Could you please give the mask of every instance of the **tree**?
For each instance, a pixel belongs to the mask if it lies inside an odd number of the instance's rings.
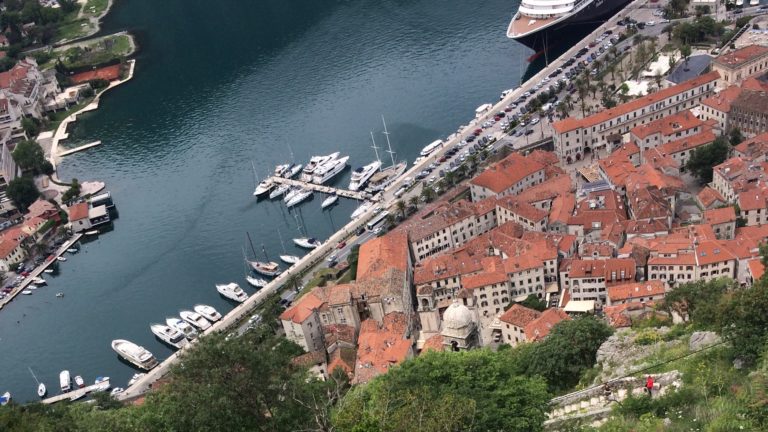
[[[421,196],[424,198],[426,202],[431,202],[435,199],[437,195],[435,191],[432,187],[428,186],[426,186],[422,189]]]
[[[756,282],[753,287],[735,292],[732,299],[727,305],[723,314],[722,333],[731,343],[738,356],[748,362],[754,362],[765,348],[768,335],[768,316],[765,312],[768,305],[768,284],[764,278]]]
[[[418,197],[414,196],[411,196],[408,202],[410,208],[411,206],[414,210],[414,211],[418,209]]]
[[[545,418],[546,403],[549,397],[544,381],[539,378],[519,375],[508,354],[482,349],[462,352],[441,352],[429,351],[390,370],[367,384],[350,391],[334,412],[334,423],[340,431],[464,431],[542,431]]]
[[[14,204],[23,214],[32,203],[37,200],[40,194],[32,178],[23,176],[14,179],[9,182],[6,192],[8,196]]]
[[[684,44],[680,49],[681,55],[683,58],[685,64],[687,68],[688,60],[691,56],[692,50],[690,45]]]
[[[680,316],[683,321],[694,321],[698,326],[705,327],[715,325],[718,319],[718,306],[725,293],[733,287],[733,281],[727,278],[721,278],[706,282],[702,280],[680,284],[672,288],[665,297],[662,307]]]
[[[547,307],[546,302],[540,299],[534,294],[530,294],[526,299],[518,303],[522,306],[539,311],[544,311]]]
[[[398,200],[397,202],[396,200],[395,206],[397,210],[401,214],[402,218],[405,218],[406,214],[406,204],[402,200]]]
[[[739,128],[735,127],[733,128],[732,128],[729,134],[729,141],[732,146],[735,146],[741,143],[745,139],[741,132]]]
[[[719,137],[711,144],[694,149],[691,153],[691,155],[685,166],[699,181],[702,185],[712,181],[712,167],[721,163],[727,159],[730,151],[730,146],[726,138],[721,136]]]
[[[39,121],[33,117],[23,117],[21,123],[24,130],[27,136],[33,137],[38,135],[40,131],[40,126]]]
[[[350,252],[348,256],[347,261],[349,265],[350,276],[351,280],[356,280],[356,276],[358,264],[360,244],[356,244],[351,247]]]
[[[62,196],[62,202],[68,202],[75,198],[79,197],[81,190],[81,186],[76,178],[73,178],[69,188]]]
[[[37,142],[33,140],[26,140],[18,143],[12,154],[13,159],[16,163],[23,171],[30,172],[35,175],[44,173],[47,168],[45,165],[46,160],[45,159],[43,150]]]

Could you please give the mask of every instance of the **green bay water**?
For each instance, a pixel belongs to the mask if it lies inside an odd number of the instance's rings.
[[[31,296],[20,296],[0,312],[0,392],[10,390],[17,400],[34,400],[36,385],[27,368],[31,367],[53,394],[58,393],[58,373],[64,368],[92,383],[98,374],[112,377],[114,386],[124,386],[135,371],[117,359],[109,343],[121,337],[142,344],[162,360],[172,352],[154,338],[148,327],[198,303],[211,304],[225,314],[233,307],[216,293],[214,283],[236,281],[249,293],[255,292],[245,284],[242,251],[249,231],[260,256],[262,243],[273,261],[282,250],[276,230],[280,229],[289,253],[300,254],[289,239],[299,234],[296,220],[277,202],[254,200],[251,160],[262,177],[287,159],[292,148],[296,162],[304,163],[310,156],[338,151],[349,155],[352,168],[372,161],[369,131],[373,131],[379,145],[385,145],[380,116],[384,114],[397,158],[412,161],[425,144],[448,135],[472,118],[476,106],[498,100],[500,91],[518,85],[528,66],[529,49],[505,37],[506,26],[518,2],[497,0],[403,1],[276,1],[120,0],[105,21],[103,33],[129,29],[141,45],[134,80],[105,94],[98,111],[84,115],[71,129],[72,143],[103,140],[100,147],[65,158],[59,169],[61,178],[105,181],[121,213],[114,230],[83,246],[82,251],[61,264],[61,272]],[[348,222],[356,203],[343,199],[331,212],[321,210],[322,195],[300,205],[301,220],[309,235],[323,239]],[[345,188],[349,181],[349,169],[334,182]]]

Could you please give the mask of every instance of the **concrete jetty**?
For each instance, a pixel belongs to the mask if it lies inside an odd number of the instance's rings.
[[[58,156],[60,157],[70,155],[87,149],[101,145],[103,143],[99,140],[92,142],[84,145],[69,149],[68,150],[59,152]]]
[[[104,382],[72,390],[72,391],[47,398],[40,402],[44,404],[51,404],[67,400],[73,401],[81,398],[92,392],[101,391],[104,387],[109,388],[111,384],[107,378]]]
[[[56,252],[50,255],[46,261],[37,266],[22,282],[19,286],[13,289],[4,299],[0,300],[0,309],[1,309],[23,291],[32,283],[33,279],[41,275],[45,269],[57,261],[57,258],[63,254],[78,241],[79,241],[83,234],[80,233],[75,235],[59,247]]]
[[[373,198],[370,194],[362,191],[353,191],[326,186],[313,183],[273,176],[269,178],[273,183],[286,184],[328,194],[334,194],[342,197],[359,200],[365,200]]]

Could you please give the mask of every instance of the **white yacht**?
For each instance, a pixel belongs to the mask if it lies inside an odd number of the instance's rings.
[[[306,182],[311,182],[315,173],[315,171],[319,166],[323,165],[328,162],[337,158],[341,154],[338,152],[336,152],[326,156],[313,156],[310,160],[305,167],[304,165],[300,179]]]
[[[68,370],[64,370],[60,372],[60,388],[62,393],[66,393],[70,391],[72,388],[71,378],[70,373]]]
[[[274,199],[279,197],[287,193],[291,188],[291,186],[287,184],[281,184],[276,187],[270,192],[269,197],[270,199]]]
[[[302,237],[300,238],[294,238],[293,240],[296,245],[303,248],[310,249],[314,249],[320,246],[321,242],[320,242],[314,238]]]
[[[302,202],[307,199],[313,195],[313,191],[310,189],[302,189],[294,195],[291,199],[286,202],[286,206],[290,208],[291,207],[296,205]]]
[[[296,187],[292,187],[294,188],[290,188],[284,196],[283,199],[286,203],[293,199],[301,190],[302,192],[302,188]]]
[[[95,386],[99,386],[95,389],[98,391],[105,391],[109,390],[110,386],[110,378],[108,377],[99,376],[95,379],[94,384]],[[143,376],[144,374],[139,374],[142,375]]]
[[[279,264],[272,262],[248,261],[249,265],[253,268],[254,271],[263,275],[272,277],[280,274]]]
[[[220,313],[213,307],[208,305],[199,304],[194,306],[195,311],[206,319],[211,322],[215,322],[219,321],[222,317]]]
[[[350,217],[351,219],[355,219],[359,217],[368,211],[371,207],[373,203],[369,201],[365,201],[365,202],[358,206],[358,208],[352,213]]]
[[[250,275],[246,275],[245,277],[247,282],[252,286],[258,288],[262,288],[268,284],[268,283],[269,282],[262,278],[258,278]]]
[[[443,145],[443,141],[441,140],[437,140],[424,147],[420,153],[421,156],[428,156]]]
[[[211,323],[203,317],[197,313],[192,311],[184,310],[180,312],[180,316],[183,320],[197,328],[202,331],[204,331],[211,327]]]
[[[0,406],[4,406],[8,404],[11,401],[12,397],[10,393],[11,392],[6,392],[1,395],[0,396]]]
[[[258,197],[267,193],[275,186],[275,183],[269,178],[262,181],[257,185],[253,194],[253,195]]]
[[[280,259],[284,262],[291,265],[296,264],[301,258],[297,256],[289,255],[279,255]]]
[[[351,179],[349,189],[353,191],[357,191],[361,189],[370,178],[381,168],[382,164],[381,162],[377,160],[367,165],[358,168],[353,171],[351,175]]]
[[[111,397],[115,397],[120,394],[124,392],[124,389],[120,387],[114,387],[110,393]]]
[[[66,257],[60,256],[59,255],[56,259],[59,261],[63,262],[67,261]]]
[[[188,323],[180,318],[171,317],[166,319],[166,324],[173,329],[178,331],[182,333],[186,338],[190,340],[194,339],[199,335],[196,329]]]
[[[119,354],[120,356],[140,369],[149,370],[157,366],[158,362],[151,352],[140,346],[129,341],[121,339],[117,339],[112,341],[111,345],[113,350]]]
[[[755,6],[759,5],[759,0],[750,0],[750,1],[749,5],[751,6]]]
[[[47,283],[47,281],[41,277],[36,277],[32,279],[32,282],[37,285],[46,285]]]
[[[40,398],[44,398],[45,397],[47,393],[47,389],[44,383],[39,383],[37,391],[37,393]]]
[[[75,385],[79,388],[81,388],[85,387],[85,383],[83,378],[80,375],[76,375],[74,379]]]
[[[292,168],[292,164],[288,163],[290,164],[285,164],[277,165],[274,171],[274,175],[277,177],[282,177],[286,174],[289,173],[291,168]]]
[[[230,283],[228,284],[217,284],[216,287],[217,291],[223,296],[231,300],[242,303],[244,301],[248,298],[247,294],[235,283]]]
[[[152,324],[150,328],[153,334],[160,340],[174,348],[179,349],[187,345],[188,342],[183,333],[167,325],[159,324]]]
[[[330,180],[346,168],[349,156],[344,156],[344,157],[331,160],[320,166],[316,169],[313,177],[312,182],[316,184],[324,184]]]
[[[131,386],[140,379],[146,375],[145,373],[137,373],[132,376],[133,377],[129,380],[128,384],[129,388]],[[106,379],[109,380],[108,376]]]
[[[331,195],[329,195],[322,203],[320,208],[324,209],[333,205],[337,202],[338,202],[338,196],[334,194]]]

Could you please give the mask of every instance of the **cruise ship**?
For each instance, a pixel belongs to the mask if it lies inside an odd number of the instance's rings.
[[[562,40],[565,34],[581,28],[596,27],[600,22],[628,4],[630,0],[522,0],[507,29],[507,36],[522,43],[538,53],[555,44],[558,40]]]
[[[345,156],[340,158],[335,158],[326,162],[318,167],[315,171],[313,177],[312,182],[319,185],[326,183],[346,168],[349,156]]]
[[[300,178],[301,181],[308,182],[312,182],[313,177],[316,169],[328,162],[332,160],[337,158],[341,154],[338,152],[336,152],[326,156],[313,156],[307,164],[303,169]]]
[[[382,164],[381,162],[377,160],[367,165],[358,168],[353,171],[351,175],[351,179],[349,187],[350,191],[357,191],[362,188],[367,181],[381,168]]]

